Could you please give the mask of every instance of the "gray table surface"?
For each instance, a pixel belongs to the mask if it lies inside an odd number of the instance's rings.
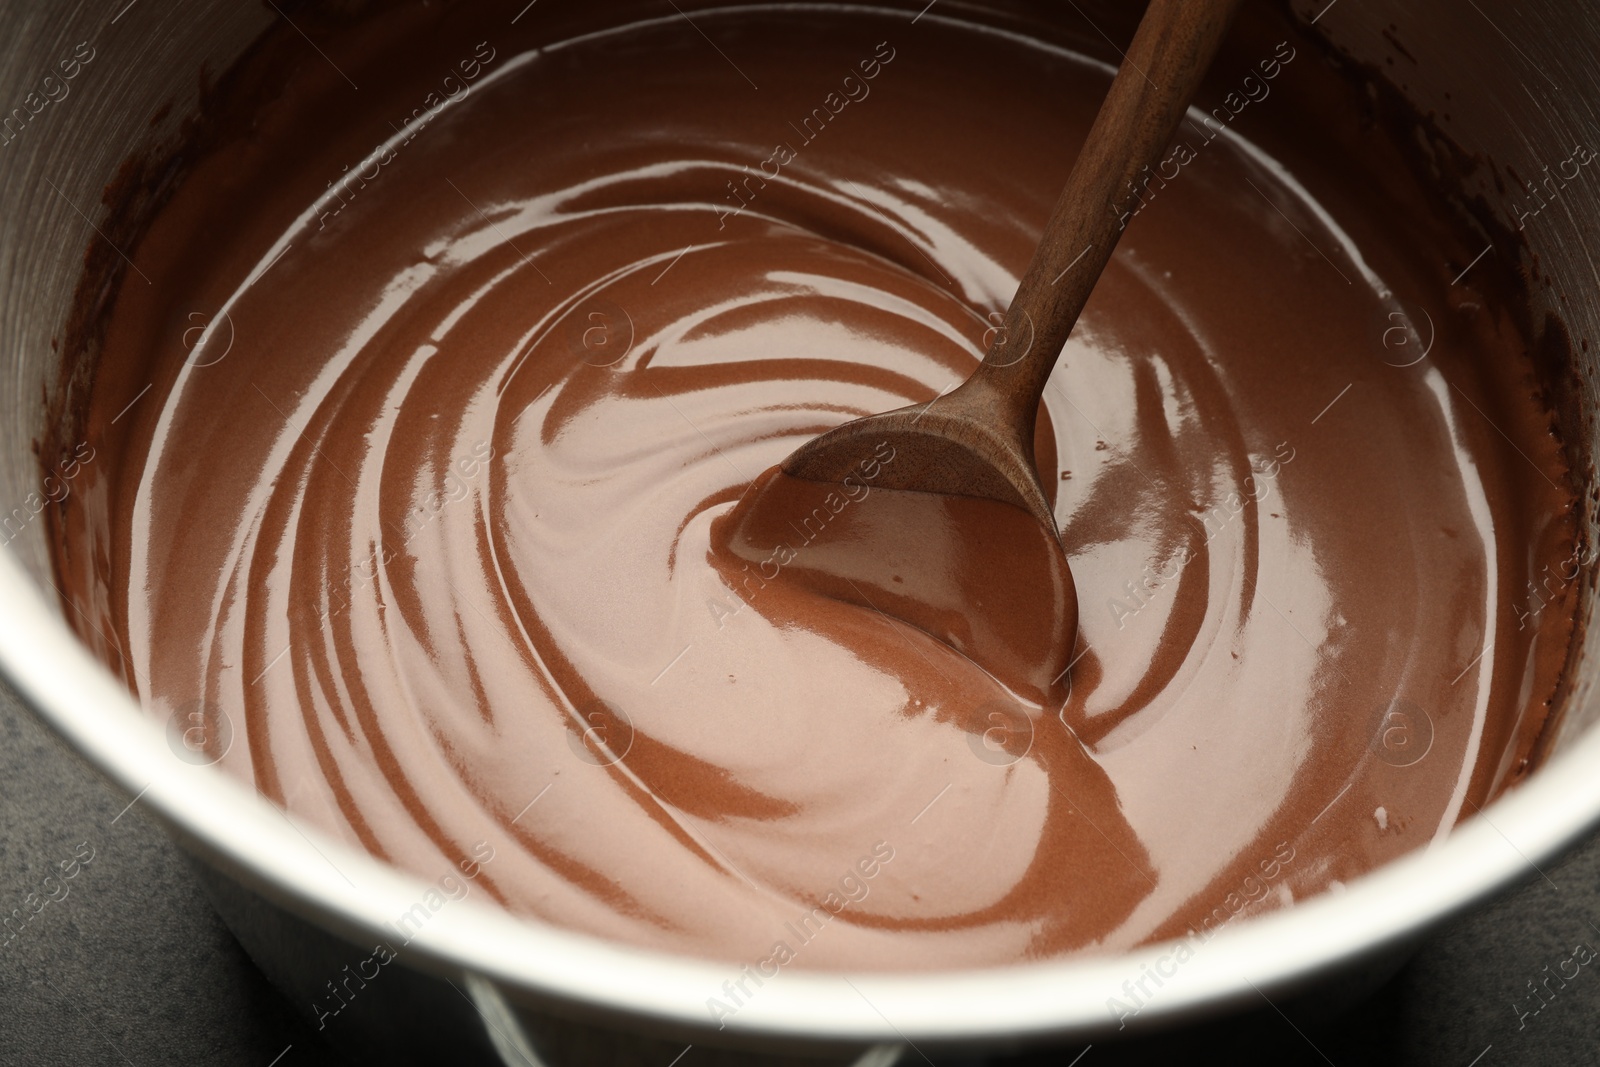
[[[159,828],[62,745],[0,683],[0,916],[11,914],[76,847],[94,856],[66,886],[67,895],[44,906],[0,952],[0,1065],[144,1067],[212,1064],[248,1067],[334,1067],[343,1063],[259,974],[211,909],[185,859]],[[1518,1016],[1529,1007],[1528,982],[1553,971],[1579,941],[1600,947],[1600,839],[1593,839],[1478,912],[1452,922],[1430,941],[1403,971],[1367,1002],[1333,1021],[1292,1023],[1267,1003],[1251,1014],[1154,1038],[1047,1050],[993,1064],[1091,1067],[1152,1063],[1411,1065],[1447,1067],[1600,1064],[1600,966],[1585,967],[1536,1015]],[[959,1062],[933,1055],[937,1067]]]

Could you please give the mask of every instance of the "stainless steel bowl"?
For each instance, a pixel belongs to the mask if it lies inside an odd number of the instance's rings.
[[[197,857],[224,916],[269,975],[306,1009],[424,893],[424,883],[301,826],[213,768],[188,764],[75,634],[51,580],[35,443],[47,434],[45,396],[81,386],[82,376],[63,376],[54,340],[87,335],[70,320],[86,247],[107,258],[119,229],[101,201],[120,164],[174,133],[195,106],[203,72],[222,72],[277,16],[271,6],[215,0],[88,5],[47,0],[0,3],[5,49],[0,85],[0,117],[0,347],[4,354],[0,479],[0,667],[42,718],[153,814]],[[465,901],[434,916],[384,978],[363,989],[336,1030],[385,1061],[537,1063],[662,1048],[664,1064],[683,1042],[838,1061],[891,1062],[905,1044],[994,1048],[1050,1036],[1091,1039],[1116,1026],[1106,1001],[1168,950],[1158,945],[1122,955],[913,976],[786,973],[715,1030],[705,1004],[731,975],[728,966],[622,948]],[[1524,223],[1525,251],[1505,242],[1493,255],[1536,257],[1535,315],[1558,314],[1574,340],[1600,336],[1600,293],[1595,290],[1600,177],[1574,179],[1535,216],[1507,169],[1536,178],[1581,146],[1600,150],[1600,75],[1589,59],[1600,31],[1583,5],[1550,0],[1464,6],[1442,0],[1292,0],[1295,14],[1352,59],[1389,72],[1422,113],[1435,113],[1465,152],[1490,160],[1470,189],[1510,233]],[[1600,703],[1593,660],[1600,632],[1582,627],[1543,764],[1525,783],[1440,841],[1333,893],[1222,931],[1140,1015],[1141,1027],[1219,1011],[1264,993],[1276,999],[1326,982],[1370,979],[1436,923],[1522,876],[1600,821]],[[1591,544],[1596,532],[1596,347],[1556,383],[1575,468],[1588,488],[1580,522]],[[1042,19],[1079,18],[1067,9],[1014,3]],[[1591,576],[1583,576],[1583,621],[1594,611]]]

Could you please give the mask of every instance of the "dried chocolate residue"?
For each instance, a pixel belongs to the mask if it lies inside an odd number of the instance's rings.
[[[67,460],[84,436],[87,412],[109,316],[130,271],[118,249],[136,250],[149,226],[194,166],[222,143],[250,126],[263,102],[276,99],[305,58],[295,54],[305,41],[276,22],[257,38],[220,77],[201,67],[195,109],[174,131],[123,162],[101,194],[102,213],[84,249],[84,268],[75,289],[65,327],[51,345],[60,355],[55,383],[42,385],[43,438],[34,442],[41,480]],[[347,0],[339,4],[312,4],[281,3],[308,32],[349,23],[398,4],[398,0]],[[45,509],[49,540],[60,540],[65,501]],[[157,129],[177,103],[169,99],[152,113],[147,126]]]
[[[1600,510],[1600,497],[1584,489],[1598,479],[1590,459],[1596,426],[1594,413],[1585,407],[1581,366],[1565,321],[1553,311],[1536,312],[1535,283],[1539,281],[1538,261],[1523,232],[1506,222],[1502,207],[1473,189],[1474,179],[1489,178],[1497,193],[1507,193],[1500,169],[1487,154],[1469,152],[1438,124],[1435,113],[1423,114],[1377,66],[1357,61],[1291,14],[1289,21],[1301,31],[1298,43],[1315,50],[1363,92],[1358,95],[1369,105],[1366,119],[1397,149],[1419,181],[1440,192],[1440,201],[1464,228],[1476,230],[1493,249],[1471,268],[1476,275],[1491,274],[1491,281],[1478,287],[1510,295],[1503,306],[1526,342],[1542,401],[1552,415],[1549,431],[1558,441],[1568,469],[1560,475],[1581,513],[1575,516],[1575,533],[1584,559],[1594,558],[1589,533]],[[1544,703],[1547,719],[1523,763],[1507,784],[1514,784],[1547,755],[1561,716],[1549,713],[1565,708],[1582,648],[1587,616],[1579,610],[1556,689]],[[1597,571],[1590,565],[1575,587],[1579,600],[1587,600],[1597,586]],[[1518,182],[1522,181],[1509,163],[1502,169]],[[1392,34],[1385,32],[1383,36],[1399,49]],[[1465,260],[1451,268],[1458,271],[1468,266]]]

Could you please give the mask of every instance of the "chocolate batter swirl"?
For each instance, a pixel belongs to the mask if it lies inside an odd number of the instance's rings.
[[[1460,247],[1424,197],[1369,140],[1361,163],[1341,83],[1282,36],[1247,24],[1218,78],[1276,70],[1236,123],[1187,123],[1182,167],[1137,191],[1140,208],[1052,378],[1040,451],[1080,594],[1080,646],[1062,714],[1022,704],[951,648],[865,609],[795,592],[712,556],[712,526],[755,478],[805,439],[840,421],[936,396],[973,367],[1109,80],[1109,68],[1045,40],[930,14],[788,6],[660,18],[568,38],[526,24],[515,39],[485,15],[412,12],[320,44],[361,91],[302,55],[260,123],[198,163],[135,254],[153,285],[125,285],[116,302],[88,424],[99,455],[61,535],[61,575],[152,712],[233,724],[222,765],[298,816],[430,878],[489,839],[497,857],[477,881],[509,909],[626,942],[740,960],[760,960],[869,856],[873,878],[797,956],[808,968],[981,965],[1148,940],[1315,892],[1442,834],[1510,777],[1549,694],[1566,632],[1559,620],[1518,630],[1517,590],[1571,544],[1558,450],[1499,296],[1446,284]],[[1054,130],[1039,158],[994,157],[997,132]],[[795,552],[827,551],[821,524],[796,531]],[[843,506],[870,522],[871,473]],[[1305,138],[1307,106],[1333,116]]]

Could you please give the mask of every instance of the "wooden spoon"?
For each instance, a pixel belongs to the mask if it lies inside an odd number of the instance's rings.
[[[1134,190],[1144,168],[1157,164],[1211,61],[1239,0],[1152,0],[1042,233],[1042,238],[984,361],[960,387],[931,401],[848,422],[803,445],[761,480],[727,519],[722,540],[741,558],[784,569],[834,598],[865,604],[924,629],[959,649],[1026,700],[1048,705],[1064,697],[1063,679],[1076,636],[1077,598],[1051,506],[1040,482],[1033,451],[1037,409],[1058,356],[1136,205]],[[775,555],[770,545],[811,514],[831,521],[826,551],[803,548]],[[857,503],[870,490],[875,503]]]

